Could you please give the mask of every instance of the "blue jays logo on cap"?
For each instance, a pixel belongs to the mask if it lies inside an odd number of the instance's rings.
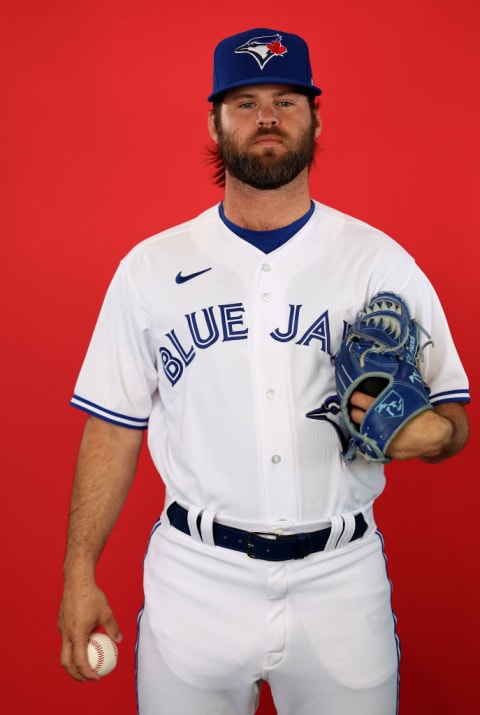
[[[258,63],[262,70],[268,61],[275,57],[281,57],[289,50],[282,43],[282,36],[277,33],[274,35],[259,37],[255,37],[249,40],[236,49],[234,53],[249,53]]]
[[[320,95],[322,90],[314,85],[307,44],[302,38],[295,34],[264,28],[259,28],[240,33],[222,40],[214,50],[213,90],[207,99],[214,102],[220,100],[223,94],[230,90],[250,85],[265,84],[283,84],[291,86],[310,95]]]

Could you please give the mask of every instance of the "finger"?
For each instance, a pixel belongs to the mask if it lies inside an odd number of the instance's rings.
[[[356,407],[361,409],[365,412],[371,405],[375,400],[375,398],[357,390],[352,393],[349,401],[352,407]]]
[[[73,666],[78,676],[83,680],[91,680],[98,681],[100,678],[99,674],[91,667],[88,661],[87,649],[88,647],[88,637],[80,638],[75,642],[73,643],[72,650],[72,658]]]
[[[102,623],[103,626],[107,635],[111,638],[117,643],[119,643],[122,641],[123,637],[119,626],[112,614],[111,616]]]
[[[73,649],[73,645],[69,640],[64,640],[62,646],[60,661],[61,665],[70,676],[74,679],[80,682],[84,682],[86,678],[84,676],[78,669],[74,661]]]
[[[358,408],[354,408],[352,407],[349,412],[350,417],[353,423],[358,426],[361,424],[365,416],[365,410],[360,409]]]
[[[87,649],[88,647],[88,637],[79,637],[76,641],[65,639],[63,640],[61,656],[61,664],[69,675],[77,681],[84,682],[88,680],[98,681],[100,677],[90,665],[88,661]]]

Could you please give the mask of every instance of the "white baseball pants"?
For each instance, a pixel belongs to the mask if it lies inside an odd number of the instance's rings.
[[[338,550],[313,554],[304,559],[275,563],[251,559],[245,554],[201,543],[170,526],[167,521],[156,529],[151,538],[145,562],[145,606],[139,620],[137,671],[139,715],[253,715],[257,707],[261,680],[269,681],[278,715],[393,715],[397,712],[399,651],[391,605],[391,587],[386,572],[381,538],[375,531]]]

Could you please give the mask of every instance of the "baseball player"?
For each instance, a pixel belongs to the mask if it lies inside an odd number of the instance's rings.
[[[399,648],[381,537],[375,524],[373,504],[385,486],[384,464],[359,457],[348,462],[342,457],[333,358],[359,309],[377,293],[387,290],[406,299],[412,314],[434,337],[435,347],[425,351],[421,369],[432,407],[410,420],[388,444],[388,459],[419,459],[434,463],[458,453],[467,441],[468,427],[464,404],[469,401],[468,382],[435,291],[409,254],[382,232],[311,199],[308,178],[321,125],[317,100],[321,90],[313,82],[307,45],[295,34],[259,27],[222,40],[215,50],[209,123],[217,180],[224,184],[224,201],[189,221],[141,242],[122,260],[108,290],[75,389],[72,404],[88,414],[76,469],[65,566],[65,586],[59,621],[63,640],[62,664],[76,680],[96,679],[86,660],[87,636],[100,625],[117,641],[121,634],[105,596],[95,584],[95,565],[130,489],[143,436],[148,427],[148,447],[167,491],[163,512],[152,532],[145,561],[145,602],[138,623],[137,674],[139,715],[253,715],[263,680],[269,682],[278,715],[394,715],[398,706]],[[355,389],[349,402],[351,421],[359,424],[375,399]],[[324,420],[307,417],[322,404]]]

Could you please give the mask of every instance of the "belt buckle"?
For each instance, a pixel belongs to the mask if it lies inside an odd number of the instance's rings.
[[[277,541],[279,535],[269,532],[248,532],[247,541],[246,552],[249,558],[256,559],[254,551],[254,544],[251,542],[254,536],[267,538],[273,541]]]
[[[313,552],[310,534],[303,533],[299,533],[288,536],[284,536],[283,538],[295,543],[295,554],[287,558],[302,559],[309,555]],[[259,558],[254,554],[254,544],[251,542],[254,536],[262,537],[273,542],[282,541],[282,535],[266,532],[248,532],[247,539],[246,554],[253,559]]]

